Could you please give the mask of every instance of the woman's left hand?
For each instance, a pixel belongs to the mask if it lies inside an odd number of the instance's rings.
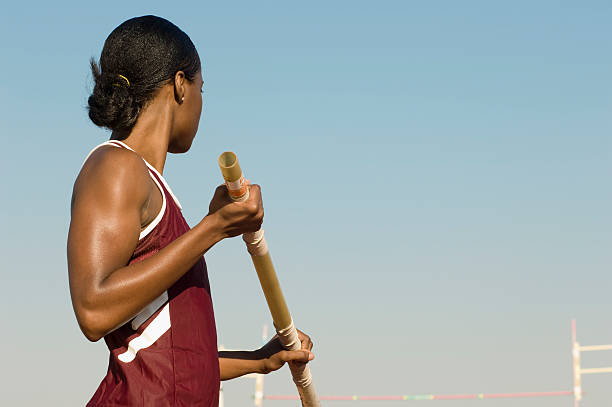
[[[314,354],[311,351],[313,344],[309,336],[297,329],[298,337],[301,342],[301,349],[292,351],[284,350],[279,340],[278,335],[275,335],[268,343],[258,350],[263,357],[262,373],[266,374],[279,369],[286,363],[307,363],[314,358]]]

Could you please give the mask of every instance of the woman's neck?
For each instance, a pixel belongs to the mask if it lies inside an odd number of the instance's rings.
[[[162,175],[165,164],[172,127],[173,117],[171,110],[166,103],[160,103],[161,101],[156,98],[147,105],[141,112],[135,125],[127,137],[122,137],[114,132],[110,139],[119,139],[126,144],[141,156]]]

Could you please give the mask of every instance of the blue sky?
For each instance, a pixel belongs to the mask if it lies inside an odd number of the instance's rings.
[[[185,216],[192,225],[205,216],[214,187],[222,181],[215,160],[222,151],[235,150],[249,179],[262,185],[266,210],[265,228],[275,264],[296,323],[311,334],[316,343],[312,370],[320,394],[388,394],[570,390],[571,386],[570,319],[577,318],[579,340],[585,344],[612,343],[611,208],[612,55],[612,4],[598,1],[434,2],[234,2],[221,5],[211,2],[108,2],[100,3],[9,3],[0,17],[1,72],[0,131],[5,151],[1,164],[3,197],[1,269],[6,288],[1,300],[5,356],[0,400],[6,405],[84,405],[105,373],[107,353],[104,343],[89,344],[77,329],[68,292],[65,247],[72,184],[88,151],[109,136],[88,120],[85,105],[91,86],[88,58],[98,57],[107,34],[126,18],[151,13],[168,18],[189,34],[200,53],[204,68],[204,111],[194,146],[188,154],[170,157],[164,175],[183,204]],[[252,267],[240,241],[224,241],[207,254],[220,342],[233,349],[258,346],[262,324],[271,322]],[[601,406],[612,400],[608,376],[585,377],[585,406]],[[226,405],[248,405],[253,389],[250,379],[226,384]],[[266,377],[266,393],[293,393],[287,370]],[[571,399],[521,401],[523,406],[571,406]],[[612,354],[586,357],[589,366],[612,366]],[[457,401],[453,406],[471,406],[482,401]],[[502,400],[490,400],[491,407],[512,405]],[[270,401],[267,405],[289,406],[294,404]]]

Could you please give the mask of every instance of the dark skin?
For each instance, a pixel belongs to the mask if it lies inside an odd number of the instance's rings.
[[[259,185],[251,185],[249,199],[243,202],[232,202],[224,185],[218,186],[210,203],[208,213],[197,225],[154,255],[138,263],[126,266],[138,242],[139,234],[158,214],[162,205],[162,194],[152,180],[142,157],[163,174],[167,152],[182,153],[188,151],[196,134],[202,109],[202,77],[200,73],[190,82],[180,70],[173,79],[158,90],[153,99],[142,109],[136,124],[128,134],[113,133],[111,139],[120,139],[138,153],[106,145],[97,149],[85,163],[75,182],[71,207],[71,221],[67,245],[70,291],[74,310],[81,330],[90,341],[96,341],[130,320],[189,270],[202,255],[223,239],[258,230],[262,224],[264,213]],[[266,373],[279,369],[285,362],[306,363],[314,357],[310,338],[300,331],[301,351],[284,351],[275,338],[262,348],[252,352],[221,352],[219,362],[221,379],[225,380],[251,373]]]

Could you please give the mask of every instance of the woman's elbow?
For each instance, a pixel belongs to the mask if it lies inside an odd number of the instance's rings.
[[[81,327],[81,329],[85,337],[91,342],[96,342],[100,340],[100,339],[104,336],[94,331],[88,330]]]
[[[95,313],[86,311],[76,312],[79,326],[82,332],[87,339],[92,342],[96,342],[102,338],[106,334],[101,322],[101,318]]]

